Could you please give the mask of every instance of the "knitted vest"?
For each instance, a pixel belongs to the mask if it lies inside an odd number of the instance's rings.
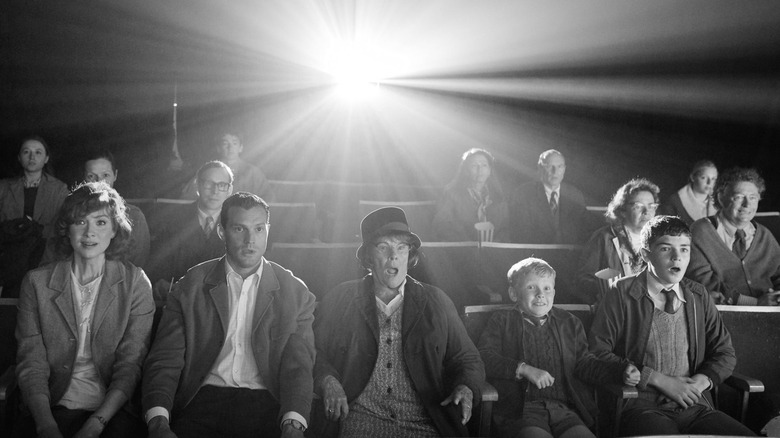
[[[668,376],[682,377],[690,375],[688,356],[689,343],[687,333],[687,327],[685,311],[685,307],[681,306],[673,315],[658,309],[654,309],[653,318],[643,365],[648,366],[654,370]],[[655,400],[659,393],[655,389],[647,388],[647,390],[640,390],[640,398]]]
[[[529,365],[546,371],[556,379],[553,385],[543,389],[539,389],[532,383],[528,382],[527,393],[524,402],[530,402],[543,399],[559,401],[568,405],[568,398],[565,391],[566,385],[560,348],[553,335],[550,320],[540,327],[526,321],[523,322],[525,329],[523,333],[524,359]]]
[[[369,438],[422,437],[438,437],[439,434],[428,415],[414,386],[403,358],[403,351],[401,337],[403,306],[399,307],[389,318],[377,307],[377,316],[379,320],[379,340],[377,361],[368,384],[350,407],[350,413],[341,425],[341,437]]]

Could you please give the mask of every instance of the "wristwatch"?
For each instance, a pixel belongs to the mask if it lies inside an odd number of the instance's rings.
[[[282,430],[286,425],[289,425],[294,429],[301,431],[305,431],[307,429],[306,428],[301,422],[297,420],[292,418],[289,418],[282,421],[281,426]]]

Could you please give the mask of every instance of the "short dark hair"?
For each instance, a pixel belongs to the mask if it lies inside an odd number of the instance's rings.
[[[765,181],[760,175],[757,169],[753,168],[734,167],[724,171],[718,178],[713,193],[715,204],[719,209],[723,207],[719,199],[720,195],[724,193],[728,188],[737,183],[742,182],[750,182],[756,185],[761,197],[766,189]]]
[[[73,251],[69,236],[69,227],[78,220],[94,212],[106,209],[111,219],[116,233],[105,252],[106,259],[124,259],[130,246],[132,227],[127,215],[125,202],[119,194],[105,182],[99,182],[85,182],[77,185],[65,199],[60,209],[55,223],[56,235],[55,248],[59,254],[66,257],[71,255]]]
[[[658,202],[660,190],[657,185],[645,178],[634,178],[622,185],[613,196],[609,204],[605,213],[606,218],[612,223],[617,223],[621,221],[617,213],[624,210],[629,199],[638,192],[645,191],[651,192],[654,198],[654,202]]]
[[[263,199],[256,195],[248,192],[237,192],[226,199],[222,205],[220,217],[220,222],[224,230],[227,226],[229,210],[233,207],[239,207],[245,210],[249,210],[256,207],[262,207],[265,209],[267,216],[266,223],[270,223],[270,207]]]
[[[691,238],[691,233],[689,227],[683,220],[676,216],[660,215],[652,218],[644,225],[641,231],[641,242],[642,248],[649,250],[651,245],[659,238],[665,236],[686,236]]]
[[[407,243],[410,244],[410,247],[407,264],[408,269],[414,268],[418,264],[420,256],[419,247],[412,243],[409,234],[401,231],[391,231],[375,237],[372,241],[370,245],[364,245],[364,249],[360,250],[360,260],[361,266],[367,270],[371,271],[373,266],[372,266],[369,248],[375,242],[380,239],[390,237],[390,238],[407,239]]]
[[[223,162],[218,160],[214,160],[206,163],[201,166],[198,170],[196,176],[196,182],[200,182],[202,179],[203,173],[209,169],[218,168],[225,170],[229,176],[229,182],[232,184],[234,181],[234,176],[233,172],[229,166]]]
[[[533,273],[539,276],[548,276],[554,279],[556,276],[556,272],[549,263],[542,259],[533,257],[529,257],[514,264],[507,272],[507,281],[512,288],[520,277],[525,278],[528,274]]]
[[[111,165],[113,171],[117,171],[116,161],[114,156],[111,151],[107,149],[102,148],[88,151],[85,156],[84,161],[84,166],[87,163],[85,162],[100,159],[104,159],[108,161]]]

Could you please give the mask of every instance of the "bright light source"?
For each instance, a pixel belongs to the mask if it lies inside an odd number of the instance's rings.
[[[392,57],[375,50],[354,45],[344,45],[332,49],[327,63],[326,70],[333,78],[339,94],[349,98],[361,98],[373,95],[379,90],[379,86],[382,80],[389,77],[398,68],[397,61]]]

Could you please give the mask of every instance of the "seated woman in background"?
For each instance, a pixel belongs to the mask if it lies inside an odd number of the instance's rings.
[[[141,376],[142,363],[148,350],[155,307],[149,280],[141,269],[122,261],[132,227],[127,220],[123,199],[104,182],[80,184],[65,200],[56,221],[58,251],[68,258],[29,272],[23,282],[19,300],[16,334],[18,345],[16,375],[27,413],[15,423],[14,437],[91,437],[100,435],[116,437],[145,436],[145,425],[124,406],[132,395]]]
[[[605,214],[608,224],[593,233],[582,254],[578,276],[580,298],[588,304],[593,304],[600,300],[601,296],[607,285],[603,280],[624,277],[638,273],[647,266],[640,253],[641,243],[640,232],[643,226],[654,216],[658,207],[659,187],[645,178],[636,178],[627,182],[617,190],[609,204]],[[596,273],[606,269],[610,271],[602,272],[597,278]]]
[[[18,160],[22,167],[22,176],[0,180],[0,221],[4,221],[18,218],[27,217],[44,226],[43,237],[50,237],[54,235],[54,221],[58,211],[68,193],[67,185],[51,174],[49,162],[50,158],[50,149],[44,140],[37,136],[32,136],[23,140],[18,156]]]
[[[508,206],[499,182],[493,173],[494,157],[485,149],[473,148],[464,153],[454,179],[445,187],[443,195],[437,205],[437,210],[433,220],[433,226],[436,239],[442,241],[473,241],[480,239],[474,224],[481,222],[491,222],[494,227],[494,240],[504,240],[508,221]]]
[[[701,160],[695,163],[689,177],[689,183],[670,196],[664,204],[659,208],[659,214],[677,216],[690,226],[695,220],[714,215],[717,211],[712,194],[718,175],[718,171],[714,163],[708,160]]]

